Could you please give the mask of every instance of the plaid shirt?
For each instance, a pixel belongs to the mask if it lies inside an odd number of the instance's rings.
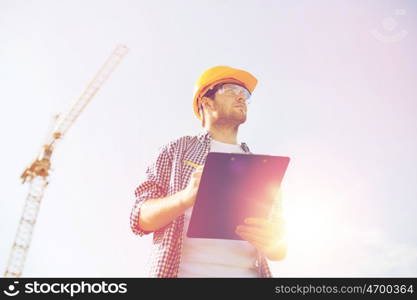
[[[151,233],[150,231],[145,231],[139,227],[139,217],[142,204],[149,199],[166,197],[174,194],[182,190],[187,186],[194,168],[183,163],[184,159],[198,164],[203,165],[210,150],[211,140],[211,135],[204,129],[201,133],[195,136],[183,136],[163,146],[155,160],[149,165],[146,171],[146,179],[135,189],[135,203],[132,210],[130,218],[130,225],[133,232],[140,236]],[[150,277],[177,277],[181,258],[183,238],[184,222],[184,214],[183,214],[167,225],[153,232],[153,240],[150,261]],[[272,277],[266,258],[257,250],[256,266],[260,277]],[[243,142],[241,146],[244,151],[249,154],[251,153],[247,145]]]

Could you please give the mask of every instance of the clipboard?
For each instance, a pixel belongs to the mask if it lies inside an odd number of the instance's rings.
[[[251,217],[267,218],[271,211],[273,203],[289,163],[290,157],[252,154],[209,152],[205,164],[187,232],[187,237],[192,238],[227,239],[242,240],[235,232],[236,226],[244,223],[244,218]]]

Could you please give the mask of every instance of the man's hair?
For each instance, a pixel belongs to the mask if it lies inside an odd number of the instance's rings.
[[[203,96],[203,97],[207,97],[213,100],[214,100],[214,99],[216,92],[226,83],[220,83],[211,88],[207,91],[206,92]]]

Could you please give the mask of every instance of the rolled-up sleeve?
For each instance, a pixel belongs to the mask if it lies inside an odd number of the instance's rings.
[[[145,179],[135,190],[135,202],[130,215],[130,226],[134,234],[141,236],[151,233],[153,231],[146,231],[139,227],[139,221],[142,205],[146,200],[151,199],[166,197],[169,185],[171,175],[172,163],[173,148],[172,144],[168,144],[161,147],[158,153],[150,165],[146,168]]]

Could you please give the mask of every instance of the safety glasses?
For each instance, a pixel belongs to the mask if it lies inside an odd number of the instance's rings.
[[[248,103],[249,105],[251,95],[249,91],[245,88],[239,85],[230,83],[225,83],[227,84],[223,84],[221,88],[217,91],[217,93],[226,95],[235,96],[242,95],[247,105]]]

